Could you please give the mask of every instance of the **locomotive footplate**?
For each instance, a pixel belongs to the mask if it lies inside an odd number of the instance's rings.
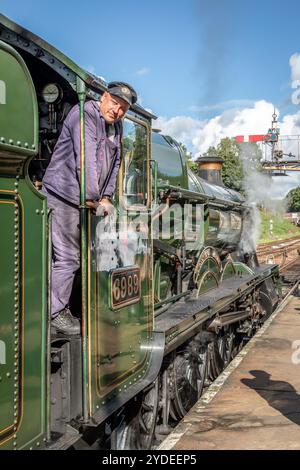
[[[156,318],[155,325],[155,330],[164,332],[166,336],[166,352],[170,352],[181,344],[194,334],[198,327],[200,330],[202,323],[215,315],[215,314],[224,309],[237,299],[272,276],[277,270],[277,265],[263,265],[256,268],[254,275],[247,274],[224,280],[221,286],[211,290],[204,294],[199,298],[195,299],[192,295],[186,296]]]

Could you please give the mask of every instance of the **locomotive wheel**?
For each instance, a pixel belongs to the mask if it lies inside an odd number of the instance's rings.
[[[207,350],[202,350],[196,357],[188,355],[181,354],[174,358],[170,372],[170,379],[169,383],[171,395],[171,404],[170,413],[173,419],[177,420],[182,418],[196,402],[202,393],[207,373]]]
[[[223,368],[227,367],[227,366],[232,359],[233,349],[235,336],[233,328],[229,326],[224,328],[224,331],[222,335],[218,336],[218,348],[220,356],[223,366]]]
[[[222,359],[219,351],[218,340],[216,339],[208,344],[208,377],[210,381],[214,381],[219,375],[221,372],[223,368],[223,361]]]
[[[146,389],[136,404],[133,402],[126,407],[117,418],[118,419],[118,423],[111,433],[111,449],[116,450],[146,450],[151,448],[154,437],[158,410],[158,378],[150,388]]]

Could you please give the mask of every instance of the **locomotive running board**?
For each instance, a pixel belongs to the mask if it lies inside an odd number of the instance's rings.
[[[165,345],[165,334],[162,332],[152,332],[151,337],[152,337],[152,341],[150,345],[140,345],[144,352],[148,349],[151,355],[150,360],[149,358],[150,366],[145,377],[133,385],[117,397],[117,399],[107,403],[105,406],[94,414],[86,426],[89,427],[96,427],[117,410],[149,385],[154,382],[159,373],[164,355]]]
[[[254,274],[246,274],[227,279],[218,287],[209,291],[197,298],[187,296],[173,304],[169,309],[156,318],[155,325],[155,330],[164,332],[166,337],[166,342],[165,355],[174,349],[179,346],[196,333],[202,329],[203,323],[210,319],[227,306],[242,295],[246,294],[254,288],[273,276],[278,268],[277,265],[264,265],[255,269]]]

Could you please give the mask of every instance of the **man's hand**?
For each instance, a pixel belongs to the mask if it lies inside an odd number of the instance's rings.
[[[90,209],[91,209],[93,214],[96,214],[97,209],[99,205],[99,202],[98,201],[90,200],[86,200],[85,205]]]
[[[99,216],[104,216],[113,214],[114,210],[114,207],[110,201],[110,200],[104,197],[105,198],[102,198],[98,205],[96,212],[96,215]]]

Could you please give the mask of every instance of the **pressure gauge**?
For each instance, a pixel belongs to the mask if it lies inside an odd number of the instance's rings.
[[[45,102],[49,104],[52,104],[57,101],[61,98],[61,90],[59,86],[57,84],[53,83],[50,83],[45,86],[44,87],[42,91],[42,96]]]

